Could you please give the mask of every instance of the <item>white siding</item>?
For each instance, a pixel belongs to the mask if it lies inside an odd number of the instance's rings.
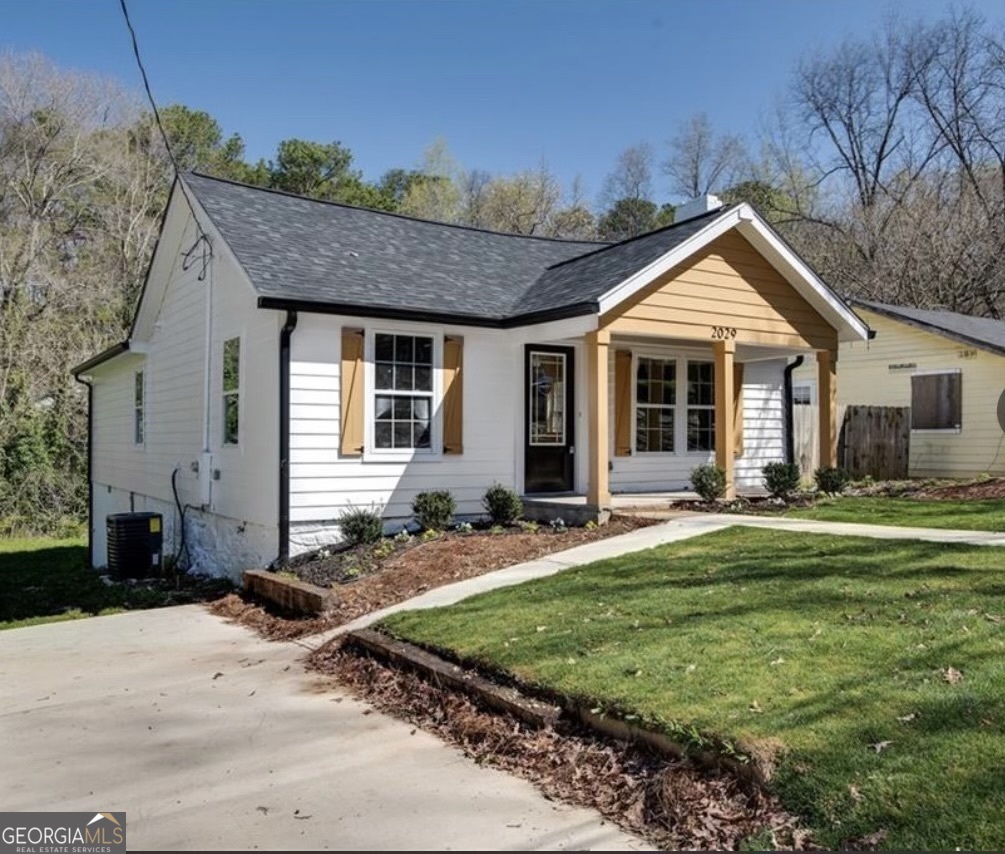
[[[911,374],[917,372],[948,370],[960,370],[962,374],[962,428],[960,432],[912,432],[910,440],[909,474],[913,477],[972,477],[982,473],[1005,475],[1005,442],[996,414],[998,400],[1005,387],[1005,358],[916,328],[860,308],[859,313],[877,333],[871,342],[841,343],[837,369],[837,395],[840,416],[847,405],[866,405],[907,407],[911,405]],[[797,378],[816,378],[816,364],[810,357],[805,365],[795,372]],[[890,365],[914,365],[910,368],[890,369]]]
[[[454,493],[460,514],[482,513],[481,497],[493,481],[516,487],[514,419],[510,416],[515,406],[522,406],[522,392],[515,387],[515,363],[523,357],[520,348],[505,331],[347,318],[303,314],[291,342],[290,494],[293,552],[307,543],[297,541],[296,528],[311,529],[319,523],[330,523],[349,507],[377,506],[388,520],[409,518],[413,496],[424,490],[449,489]],[[464,454],[390,461],[370,452],[361,457],[343,457],[340,452],[340,333],[343,326],[432,335],[452,334],[464,336]]]
[[[211,311],[209,437],[212,468],[219,471],[219,479],[212,481],[210,503],[203,509],[223,527],[249,530],[254,527],[278,531],[278,341],[280,314],[257,309],[252,290],[220,240],[205,279],[199,280],[202,265],[198,261],[184,271],[180,254],[196,241],[195,226],[187,207],[176,199],[167,218],[151,275],[168,279],[148,282],[146,301],[158,300],[157,311],[143,310],[156,321],[144,324],[150,338],[133,342],[134,350],[98,367],[93,373],[94,398],[92,475],[96,494],[93,516],[96,566],[104,563],[104,518],[112,504],[119,510],[125,494],[135,509],[174,506],[170,477],[177,468],[181,504],[200,505],[199,476],[191,469],[202,457],[206,424],[206,320]],[[240,446],[222,447],[222,348],[224,339],[241,336]],[[133,373],[140,368],[145,372],[145,441],[141,447],[133,443]],[[210,566],[208,552],[200,568],[233,573],[244,567],[231,566],[229,554],[215,555]],[[278,545],[277,532],[270,554],[259,554],[259,563],[273,559]],[[174,510],[165,522],[167,530],[174,531]],[[116,498],[97,500],[102,490]]]
[[[762,490],[761,469],[767,462],[784,461],[783,383],[784,358],[744,363],[744,454],[735,460],[736,487],[747,491]],[[614,456],[614,350],[630,349],[664,358],[711,361],[713,357],[711,351],[685,350],[656,345],[641,347],[615,342],[610,346],[609,371],[609,398],[611,411],[609,425],[611,462],[610,485],[612,492],[658,492],[690,489],[690,472],[698,465],[715,462],[715,452],[692,452],[682,451],[664,454],[641,454],[629,456]],[[683,447],[683,428],[678,426],[676,446]],[[682,423],[685,407],[678,407],[678,425]],[[678,383],[679,400],[684,400],[685,388]]]

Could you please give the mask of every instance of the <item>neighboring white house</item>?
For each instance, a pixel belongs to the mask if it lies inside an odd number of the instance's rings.
[[[944,311],[927,310],[856,300],[853,305],[874,332],[873,340],[841,342],[839,353],[841,381],[837,397],[839,418],[848,405],[910,407],[912,418],[908,463],[910,477],[972,477],[982,474],[1005,475],[1005,433],[999,420],[1005,388],[1005,322]],[[816,372],[811,358],[793,373],[794,405],[812,408],[816,400]]]
[[[747,204],[721,208],[712,198],[681,214],[676,225],[614,245],[507,235],[316,201],[193,174],[176,181],[129,339],[75,369],[91,390],[91,554],[95,567],[106,563],[105,518],[114,511],[153,510],[164,513],[167,551],[178,549],[182,527],[195,567],[230,574],[275,562],[339,537],[335,521],[348,507],[377,506],[391,527],[408,519],[413,496],[424,490],[450,488],[462,514],[480,514],[484,490],[496,481],[526,494],[577,494],[597,512],[610,506],[611,493],[683,490],[694,465],[714,460],[727,471],[731,490],[760,488],[761,466],[785,456],[783,377],[793,355],[821,353],[821,451],[832,459],[836,437],[832,401],[837,341],[865,340],[867,328]]]

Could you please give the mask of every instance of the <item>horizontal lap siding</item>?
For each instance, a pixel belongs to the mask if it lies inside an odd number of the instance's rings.
[[[764,344],[830,349],[836,346],[836,332],[741,235],[730,233],[719,238],[696,256],[668,273],[639,299],[624,309],[616,309],[607,320],[613,332],[654,334],[712,340],[712,327],[726,327],[737,330],[735,340],[739,343]]]
[[[871,342],[841,343],[837,368],[837,397],[842,409],[849,405],[909,407],[911,403],[911,376],[914,372],[960,370],[962,377],[962,429],[960,433],[911,433],[909,471],[912,477],[969,477],[986,472],[997,475],[1005,475],[1005,442],[997,417],[997,402],[1005,387],[1005,358],[910,326],[864,309],[858,309],[863,318],[877,333]],[[796,372],[796,378],[816,379],[816,365],[811,361]],[[915,364],[915,368],[891,371],[889,365]],[[976,351],[976,356],[962,358],[960,353]]]
[[[342,326],[368,326],[365,320],[303,315],[293,336],[291,361],[290,484],[291,522],[299,523],[332,521],[349,507],[378,506],[386,518],[409,518],[411,500],[422,490],[449,489],[457,500],[459,514],[480,513],[483,493],[494,481],[513,486],[515,449],[513,407],[523,402],[513,384],[515,360],[520,358],[519,348],[510,342],[506,333],[479,329],[447,329],[447,333],[464,336],[464,453],[430,460],[384,461],[370,457],[344,457],[339,454],[340,418],[340,331]],[[377,322],[373,328],[410,334],[441,334],[442,327]]]

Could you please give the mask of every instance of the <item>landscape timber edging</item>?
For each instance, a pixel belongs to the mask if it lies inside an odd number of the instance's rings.
[[[313,615],[323,614],[334,605],[336,598],[333,591],[293,578],[289,578],[266,570],[249,570],[244,573],[244,586],[247,591],[265,599],[288,611]]]

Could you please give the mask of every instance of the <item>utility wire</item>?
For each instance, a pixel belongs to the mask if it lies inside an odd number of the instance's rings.
[[[198,235],[197,243],[201,241],[210,244],[208,236],[202,228],[199,222],[196,206],[190,197],[187,189],[181,178],[181,170],[172,149],[158,109],[140,53],[137,36],[130,18],[126,0],[119,0],[119,4],[130,36],[134,57],[140,73],[147,98],[152,109],[153,116],[166,150],[169,159],[174,170],[175,177],[191,210]]]

